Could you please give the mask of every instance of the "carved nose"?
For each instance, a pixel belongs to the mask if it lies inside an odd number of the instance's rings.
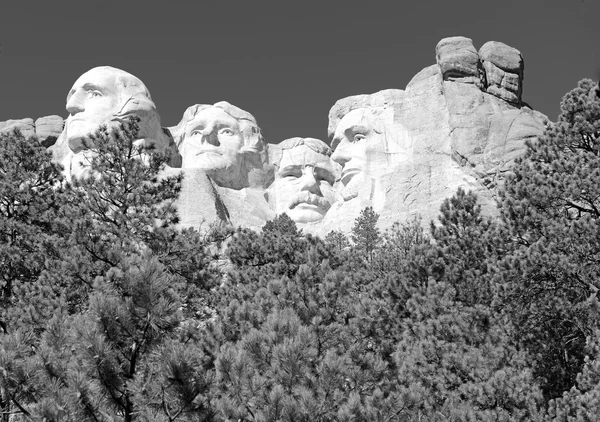
[[[85,110],[83,103],[80,98],[81,97],[77,94],[79,93],[74,93],[69,99],[67,102],[66,107],[67,111],[72,115],[81,112]]]
[[[348,149],[349,144],[346,140],[342,140],[337,146],[331,157],[333,161],[338,163],[343,166],[347,162],[352,158],[350,154],[349,147]]]
[[[71,114],[76,114],[81,112],[86,109],[83,107],[83,103],[76,98],[74,94],[69,100],[67,103],[67,111]]]
[[[202,143],[206,143],[210,144],[214,146],[219,146],[220,144],[215,130],[205,130],[202,135]]]
[[[302,184],[301,191],[308,191],[315,194],[320,194],[319,184],[316,177],[314,173],[314,168],[311,166],[304,168],[303,173],[302,180]]]

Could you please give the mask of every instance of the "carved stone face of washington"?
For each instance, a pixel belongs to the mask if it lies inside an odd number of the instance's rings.
[[[67,95],[66,108],[69,113],[63,132],[69,148],[74,155],[70,159],[68,170],[71,176],[82,177],[89,169],[89,162],[90,152],[93,148],[88,137],[102,126],[115,127],[133,115],[139,118],[140,131],[138,145],[143,148],[153,148],[163,151],[167,148],[169,143],[160,126],[160,119],[146,86],[136,77],[122,70],[107,66],[93,68],[79,77]]]

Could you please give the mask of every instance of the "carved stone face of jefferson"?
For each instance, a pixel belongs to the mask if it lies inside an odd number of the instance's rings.
[[[254,117],[249,113],[229,103],[223,101],[212,105],[206,105],[200,104],[189,107],[185,112],[181,121],[177,126],[171,129],[182,158],[182,168],[204,170],[219,186],[235,189],[240,189],[248,186],[248,173],[255,168],[261,168],[264,152],[266,147],[259,128]]]
[[[277,214],[285,213],[294,221],[298,223],[311,223],[321,220],[332,205],[337,200],[333,185],[339,172],[339,167],[330,158],[331,150],[324,142],[311,138],[291,138],[280,143],[277,147],[282,149],[281,158],[276,166],[275,179],[269,190],[269,200],[273,203]]]
[[[222,109],[214,106],[203,110],[196,114],[192,120],[187,123],[183,140],[180,147],[183,168],[197,168],[214,171],[230,169],[240,166],[240,151],[244,143],[244,138],[238,121]]]

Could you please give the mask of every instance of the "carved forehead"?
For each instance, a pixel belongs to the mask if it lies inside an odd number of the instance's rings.
[[[306,144],[302,144],[294,147],[282,150],[281,158],[278,164],[280,171],[290,167],[303,167],[309,165],[327,170],[332,173],[334,173],[334,165],[329,155],[317,151]]]
[[[91,69],[80,76],[75,82],[67,97],[67,102],[76,89],[80,88],[87,89],[98,89],[106,95],[113,95],[119,98],[123,102],[132,99],[138,100],[138,105],[132,108],[143,110],[152,110],[154,107],[149,91],[142,81],[133,75],[123,70],[108,66],[103,66]]]
[[[278,147],[283,150],[287,150],[295,148],[301,146],[305,146],[318,153],[328,156],[332,155],[332,151],[328,145],[324,142],[318,139],[312,138],[306,138],[296,137],[294,138],[290,138],[283,141],[278,144]]]
[[[211,106],[212,107],[203,108],[197,111],[186,123],[186,130],[188,130],[199,125],[205,125],[213,123],[221,123],[226,124],[231,127],[239,128],[239,121],[222,109],[217,107]]]
[[[381,110],[369,108],[358,108],[347,113],[340,121],[336,130],[336,134],[344,132],[349,128],[360,128],[364,130],[372,130],[379,131]]]

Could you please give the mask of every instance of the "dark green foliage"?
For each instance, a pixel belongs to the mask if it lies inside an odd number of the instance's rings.
[[[438,226],[432,223],[431,228],[432,237],[435,241],[436,263],[433,269],[433,275],[439,280],[443,280],[451,284],[456,291],[457,299],[467,305],[483,304],[487,306],[491,305],[496,293],[493,279],[497,273],[497,260],[504,256],[511,249],[510,240],[504,229],[500,226],[483,217],[475,194],[459,189],[453,197],[445,200],[441,207],[441,213]]]
[[[431,280],[427,289],[412,296],[407,305],[409,315],[405,323],[405,330],[399,342],[396,354],[400,395],[410,398],[406,411],[412,420],[419,420],[419,416],[428,420],[531,420],[541,402],[541,393],[535,384],[523,354],[511,346],[501,321],[494,316],[489,308],[482,306],[465,306],[455,300],[456,292],[448,284]]]
[[[378,228],[377,227],[377,222],[379,218],[378,214],[374,212],[372,207],[366,207],[357,218],[352,229],[351,239],[356,249],[363,252],[369,261],[372,261],[374,252],[380,241],[381,236]]]
[[[272,232],[266,226],[260,234],[243,231],[238,232],[231,243],[229,253],[234,265],[220,293],[224,299],[215,328],[220,348],[216,363],[218,382],[218,409],[229,420],[290,420],[303,419],[330,420],[334,418],[347,419],[358,407],[362,409],[384,393],[380,389],[386,382],[386,363],[377,355],[373,337],[361,331],[360,316],[365,305],[370,302],[362,286],[355,286],[343,272],[333,267],[337,261],[331,250],[319,239],[299,236],[294,230]],[[239,242],[244,242],[244,251],[253,250],[255,261],[236,254],[241,248]]]
[[[50,161],[50,155],[34,140],[27,140],[18,132],[11,134],[0,134],[0,312],[0,331],[11,331],[9,322],[11,310],[15,302],[14,293],[20,289],[27,289],[31,283],[35,282],[44,268],[48,255],[56,252],[56,237],[62,228],[62,207],[66,206],[68,196],[61,184],[63,180],[60,167]]]
[[[70,223],[58,233],[50,233],[59,240],[51,253],[41,257],[44,267],[23,288],[14,292],[12,303],[14,332],[2,337],[0,383],[4,407],[37,420],[130,420],[141,415],[150,420],[207,420],[212,418],[207,391],[211,383],[211,360],[203,357],[198,329],[187,318],[206,318],[207,291],[217,283],[216,272],[209,268],[210,260],[206,245],[214,240],[190,230],[179,232],[173,227],[177,219],[173,205],[179,191],[179,177],[159,177],[167,157],[138,149],[134,143],[139,128],[134,120],[123,124],[116,133],[102,129],[91,137],[96,155],[91,160],[91,177],[60,188],[55,186],[55,192],[68,192],[60,210]],[[46,294],[53,298],[50,305],[40,310],[37,304]]]
[[[333,230],[328,233],[325,238],[325,242],[334,246],[337,250],[341,251],[350,246],[350,243],[347,238],[342,231]]]
[[[600,333],[597,330],[593,335],[589,337],[586,350],[587,354],[582,371],[577,376],[576,385],[570,390],[564,393],[562,397],[556,399],[550,402],[546,419],[552,421],[577,422],[592,421],[596,419],[600,413],[600,345],[598,342]]]
[[[518,329],[518,339],[536,354],[536,374],[542,379],[546,396],[550,398],[559,396],[573,386],[584,361],[585,340],[599,324],[594,310],[599,277],[600,231],[600,189],[598,182],[600,175],[600,101],[595,92],[596,85],[589,80],[582,80],[574,90],[565,95],[557,123],[549,124],[544,135],[538,142],[530,144],[526,155],[514,170],[514,176],[506,184],[502,211],[511,235],[518,247],[504,260],[502,273],[504,290],[502,303]]]

